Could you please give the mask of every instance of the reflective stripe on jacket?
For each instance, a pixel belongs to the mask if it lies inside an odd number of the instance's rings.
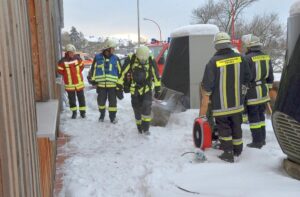
[[[84,66],[83,62],[80,58],[76,56],[77,57],[71,58],[65,57],[60,60],[57,67],[57,72],[63,76],[63,78],[65,85],[65,90],[68,91],[79,91],[83,89],[84,87],[84,83],[82,73]]]
[[[244,102],[242,92],[242,85],[246,85],[250,80],[250,75],[251,75],[247,61],[240,55],[236,53],[230,49],[223,49],[225,50],[218,51],[212,58],[206,66],[205,71],[203,78],[202,85],[203,89],[210,94],[210,100],[211,98],[213,116],[227,116],[235,114],[240,113],[244,110]]]
[[[129,55],[127,59],[125,60],[120,78],[117,83],[122,86],[123,86],[125,77],[128,72],[132,72],[132,70],[136,67],[142,68],[143,66],[146,70],[146,83],[143,85],[138,87],[137,83],[132,79],[130,89],[130,93],[133,95],[137,94],[142,95],[148,92],[153,90],[154,87],[159,87],[162,85],[161,84],[158,72],[157,66],[153,57],[149,57],[149,58],[144,66],[141,65],[135,55]]]
[[[252,73],[252,77],[250,83],[250,87],[247,93],[246,100],[247,105],[257,105],[265,103],[269,101],[270,100],[269,95],[269,88],[272,88],[272,84],[274,79],[272,66],[270,56],[265,54],[258,49],[251,49],[246,53],[246,57],[249,63],[250,69]]]
[[[103,54],[97,54],[94,59],[93,64],[91,69],[92,75],[92,81],[96,82],[98,87],[109,88],[116,87],[116,84],[118,80],[121,69],[119,58],[115,55],[111,55],[110,58],[105,58]]]

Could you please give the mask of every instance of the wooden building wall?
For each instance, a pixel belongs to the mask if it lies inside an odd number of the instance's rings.
[[[1,0],[0,3],[0,115],[0,197],[30,197],[51,196],[51,186],[41,186],[43,176],[39,160],[45,153],[39,150],[37,135],[36,101],[41,101],[45,102],[54,98],[58,98],[58,88],[55,83],[55,66],[60,54],[60,31],[62,24],[61,20],[62,0]],[[54,170],[52,165],[47,169]],[[45,188],[50,188],[45,191]]]
[[[0,151],[1,163],[2,193],[0,196],[8,197],[13,196],[19,197],[24,196],[32,196],[30,197],[40,196],[38,151],[37,148],[37,141],[35,133],[37,128],[36,119],[34,94],[33,83],[33,71],[31,58],[30,33],[28,23],[27,6],[25,0],[1,0],[0,7],[0,38],[1,42],[0,55],[1,60],[0,67],[0,131]]]
[[[61,56],[60,36],[62,25],[62,12],[61,14],[62,1],[58,0],[28,0],[29,15],[30,21],[31,38],[32,52],[32,57],[34,68],[34,73],[35,97],[36,101],[46,101],[58,97],[58,92],[55,82],[56,75],[55,74],[55,67],[59,57]]]

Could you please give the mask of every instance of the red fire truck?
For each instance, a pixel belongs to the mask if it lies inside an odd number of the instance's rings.
[[[152,39],[151,43],[147,45],[151,51],[156,61],[158,68],[158,70],[161,77],[163,72],[164,67],[168,52],[169,44],[168,42],[161,42],[154,39]]]

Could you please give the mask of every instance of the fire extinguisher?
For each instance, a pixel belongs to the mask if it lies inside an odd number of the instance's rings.
[[[193,138],[194,144],[196,148],[200,148],[203,150],[207,149],[205,148],[210,148],[212,145],[212,133],[210,125],[208,121],[205,117],[199,117],[195,119],[193,129]]]

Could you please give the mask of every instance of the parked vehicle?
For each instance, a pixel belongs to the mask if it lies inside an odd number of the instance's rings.
[[[274,130],[279,143],[283,151],[288,157],[284,162],[284,167],[288,174],[300,180],[300,98],[300,40],[300,1],[297,1],[291,8],[288,24],[287,48],[285,65],[282,73],[277,97],[273,111],[272,121]]]
[[[91,58],[89,54],[80,52],[77,52],[77,55],[79,55],[81,59],[82,59],[85,66],[85,67],[89,68],[92,64],[93,62],[93,58]]]
[[[166,60],[168,52],[169,47],[169,43],[165,42],[160,42],[153,39],[151,43],[147,45],[151,51],[154,57],[158,67],[158,69],[160,76],[162,76]]]

